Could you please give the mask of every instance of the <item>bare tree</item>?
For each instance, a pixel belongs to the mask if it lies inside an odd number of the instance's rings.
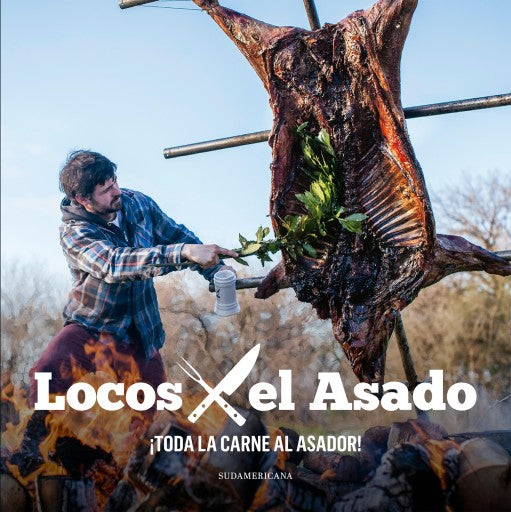
[[[511,247],[511,172],[492,171],[489,175],[467,178],[462,184],[446,188],[442,193],[432,196],[441,214],[439,226],[447,226],[447,232],[467,236],[472,242],[480,244],[489,250],[494,251]]]
[[[502,397],[510,387],[511,343],[511,279],[477,272],[471,272],[455,276],[421,292],[416,302],[407,309],[404,316],[421,371],[426,371],[434,367],[441,367],[446,371],[451,382],[465,379],[484,386],[498,397]],[[440,230],[451,234],[460,234],[492,251],[511,249],[511,173],[495,172],[489,174],[467,179],[462,184],[448,188],[433,198],[438,208],[437,219]]]

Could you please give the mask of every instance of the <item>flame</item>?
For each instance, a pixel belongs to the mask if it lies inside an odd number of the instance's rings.
[[[64,437],[78,439],[82,444],[95,449],[99,448],[112,455],[115,465],[110,464],[102,460],[97,460],[85,476],[90,477],[95,483],[97,499],[100,506],[105,504],[120,476],[120,469],[126,466],[133,450],[147,428],[153,413],[136,411],[127,405],[117,411],[106,411],[97,405],[86,411],[77,411],[67,406],[64,411],[52,411],[47,414],[45,424],[49,433],[39,444],[39,453],[33,457],[41,456],[43,463],[28,475],[23,476],[23,469],[7,461],[8,468],[16,479],[34,496],[35,480],[37,476],[65,476],[69,473],[55,458],[57,441]],[[74,383],[83,382],[91,385],[97,390],[105,382],[124,383],[125,389],[142,379],[135,359],[130,355],[118,350],[114,340],[108,336],[101,336],[98,341],[90,340],[83,349],[94,365],[96,372],[90,373],[71,357],[71,369],[60,368],[64,376]],[[181,410],[172,415],[172,421],[192,435],[218,435],[224,428],[228,419],[224,411],[216,404],[212,404],[194,425],[186,418],[204,398],[205,393],[191,393],[182,396],[183,404]],[[28,422],[33,412],[28,403],[26,391],[10,383],[2,388],[2,402],[10,403],[20,419],[17,424],[8,423],[2,442],[2,448],[9,456],[20,449]],[[203,454],[190,452],[190,466],[196,465]],[[50,401],[54,401],[59,394],[50,396]]]
[[[98,503],[104,504],[108,496],[106,489],[112,490],[119,477],[119,467],[125,466],[137,441],[145,430],[150,419],[150,413],[145,414],[126,406],[118,411],[106,411],[97,405],[87,411],[77,411],[68,407],[63,411],[52,411],[46,416],[45,423],[49,433],[39,444],[39,454],[33,454],[35,458],[40,455],[43,461],[37,469],[28,475],[23,476],[23,469],[8,461],[6,463],[13,476],[34,495],[34,483],[37,476],[65,476],[69,472],[58,462],[53,460],[57,442],[62,437],[76,438],[84,445],[94,448],[99,448],[112,455],[115,462],[114,467],[101,460],[96,462],[87,475],[92,478],[96,485]],[[109,337],[101,337],[99,341],[91,341],[85,345],[84,350],[93,362],[97,371],[89,373],[74,360],[68,373],[74,383],[85,382],[93,386],[97,390],[105,382],[123,382],[126,388],[132,384],[141,380],[135,359],[130,355],[117,350],[113,339]],[[8,456],[17,452],[21,447],[27,424],[34,411],[29,406],[25,390],[10,383],[2,388],[1,402],[11,404],[19,418],[18,424],[8,423],[2,437],[2,453]],[[53,395],[50,400],[55,400],[57,395]]]
[[[126,406],[117,411],[106,411],[97,404],[87,411],[77,411],[69,407],[62,411],[53,411],[49,425],[50,434],[39,448],[51,450],[55,449],[55,443],[59,437],[65,436],[74,437],[84,444],[93,448],[100,448],[111,454],[118,465],[123,467],[127,463],[134,445],[147,426],[150,414],[144,414]],[[141,382],[140,374],[135,359],[130,355],[117,350],[114,340],[109,336],[101,336],[98,342],[92,340],[85,345],[84,350],[93,362],[96,369],[94,373],[87,372],[73,360],[71,371],[74,382],[82,382],[90,384],[97,391],[100,386],[107,382],[118,383],[122,381],[125,385],[125,389],[136,382]]]
[[[447,490],[448,483],[447,482],[447,473],[443,462],[446,455],[449,450],[454,449],[459,450],[459,445],[451,440],[441,440],[429,439],[421,443],[426,449],[430,457],[430,464],[433,470],[440,480],[442,489],[443,491]]]
[[[442,490],[446,492],[448,485],[446,468],[444,464],[444,460],[447,453],[451,450],[459,451],[461,445],[451,440],[445,439],[439,440],[431,438],[426,431],[422,428],[417,420],[408,420],[418,435],[418,443],[425,448],[428,453],[430,461],[430,465],[434,472],[440,480]]]
[[[9,375],[2,375],[2,382],[7,381],[6,386],[2,385],[1,396],[1,403],[5,404],[15,412],[18,417],[17,423],[10,422],[6,423],[6,429],[2,434],[2,453],[5,449],[9,453],[13,453],[18,450],[23,439],[23,434],[32,412],[29,408],[27,394],[26,390],[19,386],[15,386],[12,382]]]

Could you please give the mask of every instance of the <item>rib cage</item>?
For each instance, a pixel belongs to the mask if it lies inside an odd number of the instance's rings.
[[[425,233],[425,227],[421,221],[421,214],[422,204],[416,194],[409,185],[402,169],[387,147],[381,148],[375,147],[362,159],[360,167],[356,173],[360,184],[356,187],[359,204],[362,208],[362,212],[367,215],[367,225],[373,234],[382,244],[397,247],[419,247],[424,243]]]

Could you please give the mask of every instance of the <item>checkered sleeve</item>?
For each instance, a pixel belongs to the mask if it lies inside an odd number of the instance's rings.
[[[84,271],[96,278],[101,279],[108,283],[145,279],[158,276],[169,271],[168,269],[150,266],[154,264],[180,263],[181,244],[157,245],[147,248],[119,247],[109,241],[93,226],[80,224],[70,224],[61,229],[60,241],[63,249],[68,259],[70,266]]]

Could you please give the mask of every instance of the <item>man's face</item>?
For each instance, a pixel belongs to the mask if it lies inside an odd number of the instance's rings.
[[[90,199],[81,198],[77,198],[80,203],[84,206],[87,211],[100,215],[110,215],[120,210],[122,205],[121,202],[121,192],[117,183],[116,176],[108,180],[102,185],[97,184]]]

